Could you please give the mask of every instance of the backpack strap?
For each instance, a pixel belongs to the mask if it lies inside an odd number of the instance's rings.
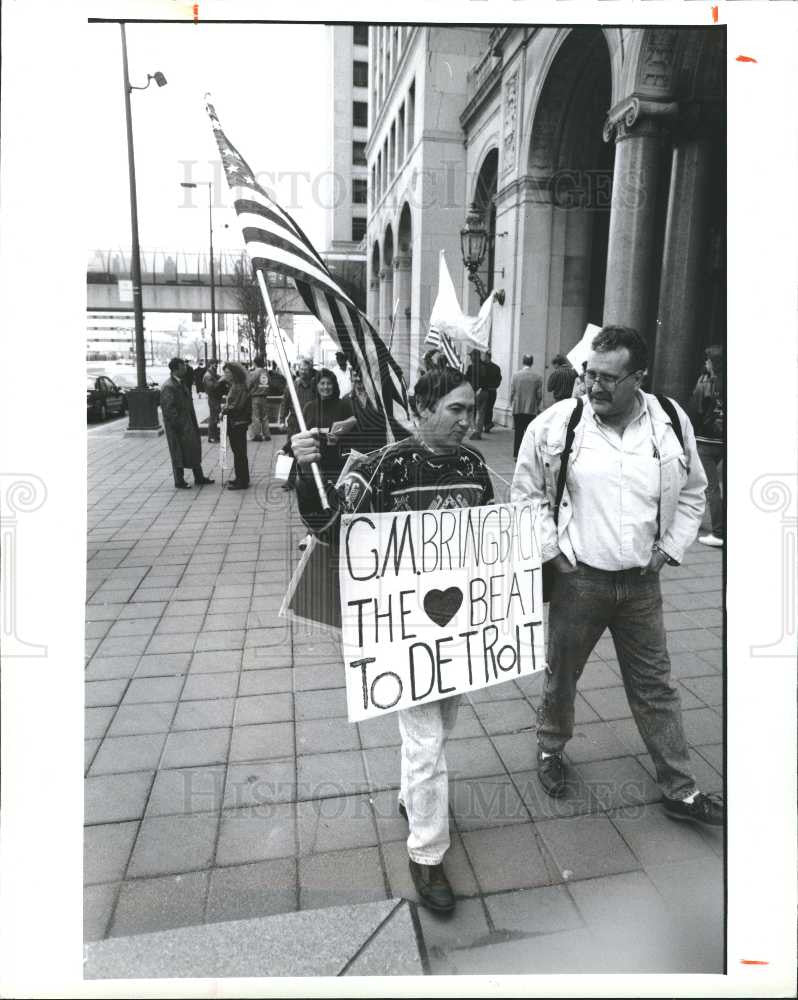
[[[558,477],[553,514],[556,526],[559,516],[559,510],[565,486],[567,466],[575,435],[575,429],[581,419],[583,407],[583,401],[581,397],[577,397],[575,406],[568,422],[563,451],[560,457],[561,462]]]
[[[677,414],[673,401],[667,396],[660,394],[656,394],[657,399],[670,421],[674,432],[681,447],[683,452],[685,451],[684,440],[680,421]]]

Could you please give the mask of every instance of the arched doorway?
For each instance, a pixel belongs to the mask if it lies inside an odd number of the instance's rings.
[[[486,253],[478,274],[487,293],[494,288],[496,223],[496,201],[498,170],[498,148],[492,148],[486,155],[478,173],[473,200],[475,207],[481,212],[488,235]],[[466,312],[473,315],[478,311],[480,304],[478,294],[474,284],[470,282]]]
[[[385,344],[389,343],[391,334],[391,323],[393,308],[393,269],[394,247],[392,227],[389,223],[386,228],[383,241],[382,266],[380,272],[380,334]]]
[[[568,31],[553,60],[534,110],[525,183],[523,266],[518,352],[535,354],[538,368],[549,368],[553,355],[566,352],[579,341],[588,322],[602,325],[614,148],[603,141],[603,128],[612,98],[612,80],[609,50],[603,32],[597,28],[578,28]]]
[[[413,311],[412,300],[412,219],[409,204],[405,201],[400,214],[397,235],[397,253],[394,259],[394,282],[393,289],[394,299],[399,300],[394,335],[392,354],[404,373],[406,381],[411,385],[413,376],[411,359],[414,355],[411,342],[412,318]]]

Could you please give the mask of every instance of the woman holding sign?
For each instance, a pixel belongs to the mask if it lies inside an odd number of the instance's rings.
[[[294,436],[292,445],[300,472],[296,486],[300,512],[308,528],[329,544],[337,544],[341,514],[361,512],[384,513],[485,505],[493,502],[493,487],[484,461],[478,451],[463,443],[474,422],[474,391],[461,372],[449,367],[436,367],[422,375],[414,387],[417,428],[413,436],[367,455],[352,466],[337,489],[328,485],[329,511],[322,510],[309,465],[323,459],[318,427]],[[407,818],[410,830],[407,843],[411,876],[422,903],[438,912],[450,912],[454,907],[454,895],[443,868],[443,858],[450,845],[448,822],[448,779],[444,748],[456,720],[459,699],[457,695],[397,711],[402,742],[399,811]]]

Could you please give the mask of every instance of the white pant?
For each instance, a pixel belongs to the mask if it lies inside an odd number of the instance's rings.
[[[454,696],[398,711],[398,722],[402,740],[401,755],[401,781],[400,800],[407,810],[410,832],[407,843],[410,858],[421,865],[439,865],[450,845],[448,815],[448,778],[444,744],[456,721],[461,696]]]

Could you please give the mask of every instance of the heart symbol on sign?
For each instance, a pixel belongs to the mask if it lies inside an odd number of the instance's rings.
[[[442,627],[449,623],[459,610],[463,600],[463,595],[459,587],[451,587],[443,591],[435,589],[428,592],[424,598],[423,607],[428,617],[439,626]]]

